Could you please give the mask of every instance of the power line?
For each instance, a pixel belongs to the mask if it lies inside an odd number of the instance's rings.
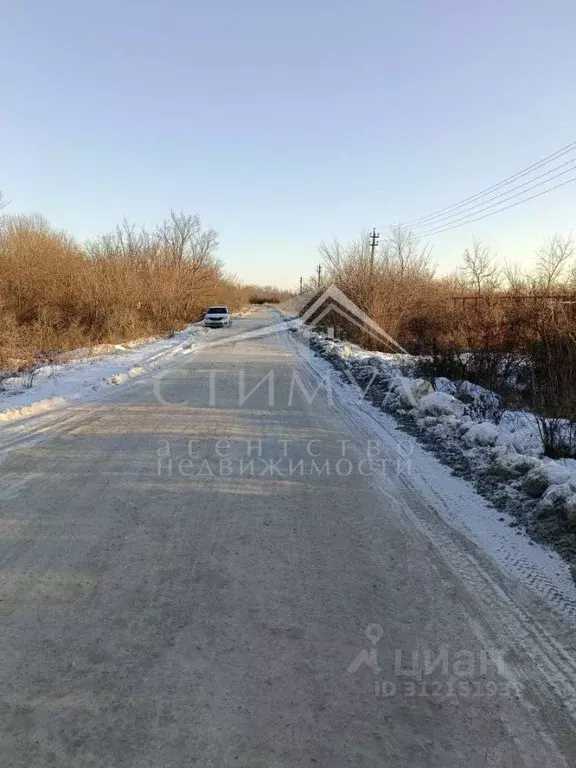
[[[416,230],[448,226],[465,218],[473,212],[475,215],[516,197],[531,191],[536,188],[553,180],[558,177],[575,169],[576,158],[573,158],[521,184],[492,196],[487,199],[477,203],[459,212],[448,214],[434,221],[416,227]],[[567,166],[571,166],[565,170],[538,184],[533,183]],[[493,200],[497,200],[503,197],[504,199],[492,206],[485,205]],[[511,194],[525,187],[529,187],[522,192],[515,194]]]
[[[405,222],[404,224],[414,224],[427,222],[432,225],[432,220],[441,216],[441,214],[461,208],[465,206],[469,203],[484,197],[491,192],[509,184],[514,181],[527,175],[556,159],[566,154],[576,147],[576,141],[574,141],[552,154],[511,176],[485,189],[478,193],[450,206],[448,206],[432,214]]]
[[[473,209],[443,224],[439,222],[430,225],[431,229],[430,234],[435,230],[439,228],[449,228],[456,224],[464,219],[481,214],[490,209],[499,206],[503,203],[526,194],[537,188],[542,186],[574,170],[574,164],[570,167],[550,178],[533,185],[524,191],[511,194],[498,202],[486,206],[482,205],[479,210],[473,212]],[[426,230],[428,228],[422,227]]]
[[[480,192],[466,198],[454,204],[445,207],[433,213],[403,222],[404,226],[408,225],[430,223],[443,214],[463,207],[470,203],[483,197],[487,194],[509,184],[514,181],[525,176],[576,148],[576,141],[573,141],[564,147],[520,171],[486,188]]]
[[[472,223],[510,209],[548,193],[566,185],[572,182],[576,181],[576,176],[548,189],[546,189],[534,195],[506,206],[497,210],[452,226],[449,226],[443,229],[435,230],[421,234],[420,237],[426,237],[459,228],[467,224]]]

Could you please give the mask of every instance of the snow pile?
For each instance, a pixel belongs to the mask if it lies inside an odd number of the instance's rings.
[[[69,363],[89,362],[93,361],[97,358],[124,353],[124,352],[148,346],[160,340],[159,337],[147,337],[125,342],[112,344],[100,344],[90,347],[81,348],[68,352],[63,352],[58,357],[59,363],[71,362]]]
[[[542,496],[537,506],[538,514],[543,517],[553,514],[563,514],[563,510],[566,503],[574,494],[576,488],[568,482],[561,484],[554,484],[549,486]]]
[[[576,577],[576,461],[546,459],[535,416],[531,413],[505,411],[498,395],[470,382],[456,382],[437,378],[435,391],[429,381],[414,376],[415,360],[405,355],[369,352],[355,345],[331,340],[318,333],[309,333],[311,348],[354,380],[367,399],[395,415],[405,430],[413,434],[459,474],[475,483],[477,489],[501,509],[515,516],[531,535],[557,547],[560,552],[573,563],[573,572]]]
[[[394,399],[404,407],[409,408],[414,408],[418,407],[420,400],[434,391],[431,384],[423,379],[413,379],[403,376],[396,376],[390,381],[389,390],[386,403],[389,405],[393,403]],[[370,362],[371,367],[374,367],[372,362]]]
[[[566,519],[567,525],[571,528],[576,528],[576,493],[568,498],[564,504],[564,512]]]
[[[42,366],[34,370],[33,375],[28,374],[4,380],[0,392],[0,423],[5,423],[61,407],[83,398],[92,396],[103,389],[124,384],[154,369],[172,355],[185,354],[197,346],[208,331],[198,324],[192,324],[183,331],[168,338],[143,339],[116,345],[99,345],[90,349],[81,349],[63,356],[61,363]]]
[[[115,374],[105,381],[106,383],[114,385],[118,385],[124,383],[129,380],[136,377],[140,376],[146,372],[148,368],[141,366],[134,366],[126,372],[120,373]]]
[[[493,467],[494,473],[504,479],[517,479],[536,467],[540,466],[541,462],[535,457],[511,452],[494,456]]]
[[[558,466],[555,462],[545,463],[541,462],[528,472],[522,483],[523,490],[531,496],[537,498],[543,495],[545,491],[551,487],[565,484],[570,480],[571,476],[570,470],[563,466]]]
[[[508,431],[503,429],[491,422],[484,421],[480,423],[474,423],[466,429],[463,435],[463,441],[467,447],[481,446],[482,447],[500,445],[511,445],[513,442],[512,436]]]
[[[465,411],[465,406],[451,394],[440,392],[431,392],[420,399],[417,407],[419,412],[424,415],[433,416],[453,416],[457,418],[463,416]]]

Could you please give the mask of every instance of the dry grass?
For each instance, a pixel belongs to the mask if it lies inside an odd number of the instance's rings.
[[[417,238],[396,228],[386,238],[372,262],[367,236],[344,246],[337,242],[320,248],[324,264],[324,283],[333,282],[364,310],[391,336],[412,353],[426,357],[420,372],[433,381],[438,377],[472,381],[498,393],[509,407],[530,407],[539,417],[548,455],[576,454],[576,429],[568,447],[564,442],[569,431],[564,420],[576,420],[576,267],[573,261],[576,251],[571,237],[553,236],[538,251],[535,271],[528,275],[512,265],[501,269],[489,248],[477,240],[463,255],[463,267],[450,277],[435,277],[428,247],[421,246]],[[325,324],[336,326],[341,336],[369,348],[391,351],[337,317],[327,316]]]
[[[52,359],[63,351],[105,342],[116,342],[156,334],[167,334],[199,318],[201,310],[212,303],[225,303],[234,309],[246,303],[250,292],[233,279],[225,277],[221,263],[216,257],[217,237],[213,230],[204,229],[196,216],[173,214],[151,233],[136,230],[125,222],[113,233],[81,247],[65,233],[53,228],[40,216],[4,216],[0,221],[0,370],[20,370],[34,362]]]

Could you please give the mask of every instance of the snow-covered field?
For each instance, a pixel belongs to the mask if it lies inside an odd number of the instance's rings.
[[[61,362],[36,368],[32,377],[28,374],[4,380],[0,392],[0,424],[54,409],[104,392],[107,388],[116,387],[155,369],[173,355],[187,353],[199,345],[208,331],[199,324],[193,324],[170,338],[150,338],[114,345],[101,345],[87,349],[80,349],[62,356]]]
[[[496,395],[476,385],[437,379],[435,390],[429,381],[409,375],[414,361],[404,355],[370,352],[350,343],[335,341],[317,333],[307,333],[312,349],[336,368],[374,404],[395,416],[401,427],[434,453],[458,475],[472,482],[478,491],[496,506],[493,515],[503,514],[502,520],[519,536],[524,530],[534,540],[553,547],[566,559],[576,580],[576,461],[571,459],[550,459],[546,457],[534,415],[528,412],[511,411],[497,412]]]

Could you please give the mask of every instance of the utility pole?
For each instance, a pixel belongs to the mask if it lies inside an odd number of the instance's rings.
[[[374,227],[370,236],[370,284],[372,287],[373,275],[374,271],[375,251],[378,244],[378,240],[381,234],[376,232]]]
[[[319,290],[321,283],[321,276],[322,268],[321,264],[318,264],[317,269],[317,286]]]
[[[374,272],[375,252],[380,234],[376,232],[374,227],[370,235],[370,256],[369,289],[369,315],[373,316],[375,300],[374,289]]]
[[[299,279],[299,292],[301,296],[303,292],[303,278],[302,275]]]

